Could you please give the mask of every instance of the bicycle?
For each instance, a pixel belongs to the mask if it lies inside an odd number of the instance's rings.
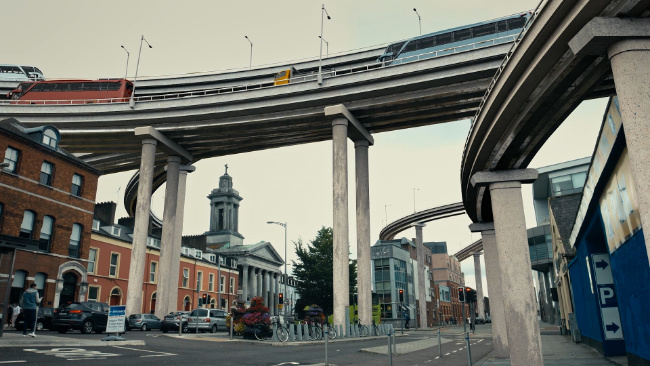
[[[367,337],[369,334],[369,330],[368,326],[363,325],[359,322],[358,318],[357,320],[355,320],[354,326],[356,326],[359,332],[359,336],[362,337]]]
[[[280,323],[279,319],[275,316],[272,320],[272,324],[276,324],[276,331],[277,337],[280,342],[284,342],[288,341],[289,337],[289,333],[288,329],[284,325]]]

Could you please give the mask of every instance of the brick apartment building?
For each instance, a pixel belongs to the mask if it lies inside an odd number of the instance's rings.
[[[125,305],[129,282],[129,271],[131,258],[133,218],[120,219],[115,223],[116,204],[112,202],[98,203],[95,208],[95,215],[92,225],[92,234],[89,247],[88,278],[88,300],[108,303],[110,305]],[[180,268],[178,282],[178,294],[176,310],[191,310],[200,306],[227,310],[233,300],[238,299],[239,273],[236,259],[203,252],[190,247],[183,247],[180,260]],[[140,310],[144,313],[154,313],[156,305],[156,295],[159,276],[160,230],[153,228],[147,240],[146,259],[143,287],[143,303]],[[210,300],[205,304],[201,301],[204,294],[210,296]]]
[[[8,302],[17,302],[31,283],[35,282],[43,300],[42,305],[56,307],[62,302],[83,300],[86,296],[87,286],[86,259],[88,255],[97,183],[100,172],[59,147],[60,141],[59,131],[51,126],[29,128],[14,119],[0,120],[0,151],[4,152],[3,166],[0,170],[0,243],[9,246],[13,243],[29,243],[34,250],[16,250],[13,277],[11,278],[12,255],[3,254],[0,258],[0,278],[4,279],[0,289],[4,295],[7,284],[11,287]]]
[[[463,304],[459,301],[458,289],[465,287],[465,281],[464,274],[461,270],[460,263],[456,257],[448,254],[446,242],[425,242],[424,246],[430,249],[432,253],[432,270],[434,279],[438,286],[439,290],[440,305],[439,320],[447,322],[452,318],[457,322],[462,321],[462,308]],[[469,305],[465,305],[465,315],[469,316]]]

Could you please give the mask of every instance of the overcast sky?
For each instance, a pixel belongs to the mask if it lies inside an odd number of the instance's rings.
[[[38,66],[50,78],[86,78],[123,77],[127,56],[121,45],[130,52],[128,76],[134,76],[141,34],[154,46],[142,50],[138,77],[147,77],[248,68],[251,47],[244,35],[253,41],[252,67],[271,64],[290,65],[293,60],[318,58],[321,21],[321,2],[306,0],[267,1],[172,1],[168,0],[54,1],[21,0],[3,3],[0,19],[5,29],[11,30],[3,40],[3,63]],[[282,256],[284,252],[284,230],[279,226],[266,224],[268,220],[288,222],[289,259],[295,258],[291,242],[301,238],[306,242],[313,239],[321,226],[332,226],[332,152],[331,141],[202,160],[196,164],[197,170],[188,176],[184,235],[201,234],[209,228],[209,202],[206,196],[216,187],[227,163],[235,187],[242,197],[239,230],[248,244],[269,240]],[[471,121],[463,120],[451,123],[376,134],[374,146],[369,149],[371,229],[372,245],[385,224],[417,211],[460,201],[460,160]],[[325,22],[323,38],[328,41],[330,54],[375,46],[418,35],[418,18],[413,8],[420,14],[423,34],[491,19],[536,8],[538,0],[466,0],[462,2],[334,0],[325,2],[325,6],[332,19]],[[540,167],[591,155],[606,103],[602,99],[583,103],[556,132],[529,166]],[[469,218],[464,215],[427,224],[423,232],[425,241],[447,241],[450,253],[454,253],[480,237],[468,231]],[[122,205],[124,189],[133,171],[100,177],[96,202],[118,201],[118,216],[126,214]],[[349,143],[350,250],[356,258],[355,188],[353,146]],[[528,227],[535,226],[530,186],[523,189]],[[462,263],[468,285],[474,287],[474,267],[472,259]],[[154,195],[153,208],[162,217],[164,186]],[[416,236],[411,228],[400,235],[409,238]]]

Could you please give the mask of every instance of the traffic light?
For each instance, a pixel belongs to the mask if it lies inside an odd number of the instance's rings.
[[[208,295],[204,293],[202,296],[202,304],[206,304],[208,303],[207,298]]]
[[[477,291],[473,289],[471,291],[471,298],[472,302],[477,302]]]
[[[472,289],[469,287],[465,287],[465,296],[466,302],[470,303],[472,301],[471,298]]]
[[[465,292],[463,287],[459,288],[458,289],[459,301],[462,302],[466,301],[465,300]]]
[[[399,289],[399,300],[402,304],[404,301],[404,291],[403,289]]]
[[[224,308],[226,307],[226,300],[227,299],[223,298],[221,300],[221,307]]]
[[[279,296],[278,299],[278,304],[284,304],[284,300],[283,293],[279,293],[278,296]]]
[[[206,304],[210,304],[211,302],[211,295],[209,294],[207,294],[207,300]]]

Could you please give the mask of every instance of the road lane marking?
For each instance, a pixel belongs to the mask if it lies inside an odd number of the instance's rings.
[[[16,360],[12,361],[0,361],[0,364],[4,364],[17,363],[25,363],[28,361],[24,360]]]
[[[121,346],[112,346],[115,348],[130,350],[142,352],[156,353],[153,355],[143,355],[139,357],[157,357],[172,356],[176,356],[177,354],[155,351],[132,348]]]

